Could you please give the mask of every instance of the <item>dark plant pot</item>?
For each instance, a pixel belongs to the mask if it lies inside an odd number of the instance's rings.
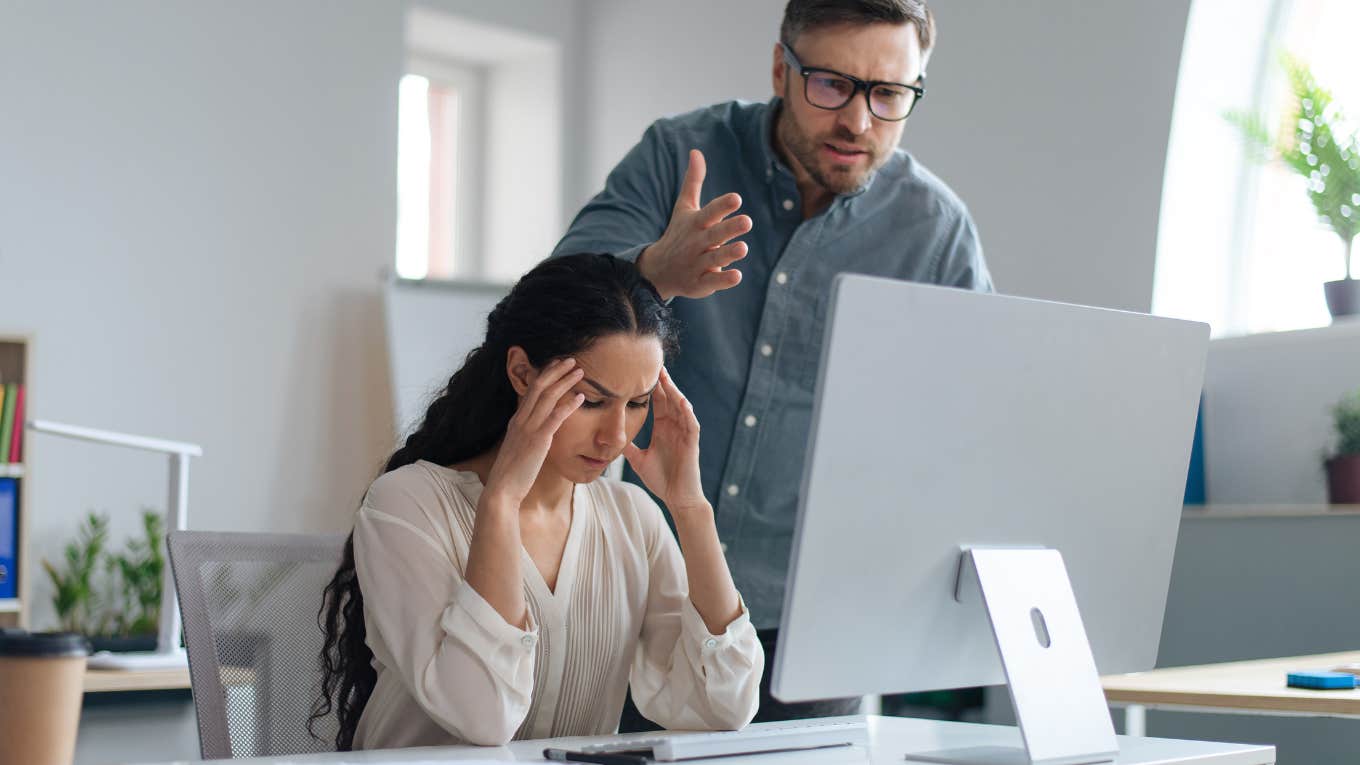
[[[1329,501],[1333,504],[1360,504],[1360,454],[1338,455],[1327,461],[1328,489]]]
[[[1349,316],[1360,315],[1360,279],[1343,279],[1335,281],[1325,282],[1324,287],[1326,300],[1330,314],[1334,319]]]
[[[106,636],[92,636],[88,637],[93,652],[106,651],[118,653],[124,652],[151,651],[156,649],[157,635],[139,635],[137,636],[118,637]]]

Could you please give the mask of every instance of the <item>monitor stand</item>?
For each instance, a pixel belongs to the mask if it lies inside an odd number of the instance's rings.
[[[1114,762],[1118,749],[1112,721],[1061,553],[1054,549],[970,547],[962,551],[955,597],[965,603],[976,601],[978,593],[990,619],[1024,747],[982,747],[907,754],[906,761],[955,765],[1082,765]]]

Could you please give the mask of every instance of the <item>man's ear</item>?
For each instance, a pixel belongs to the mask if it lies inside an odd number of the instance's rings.
[[[774,46],[773,55],[772,82],[773,95],[780,97],[784,96],[785,88],[784,81],[788,68],[783,58],[783,52],[782,43],[777,42]]]
[[[531,384],[536,380],[539,373],[530,361],[524,349],[519,346],[513,346],[507,351],[506,366],[506,373],[511,384],[518,396],[523,396]]]

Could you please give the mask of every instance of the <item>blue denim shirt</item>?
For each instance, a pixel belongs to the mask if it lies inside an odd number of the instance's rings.
[[[736,583],[757,627],[778,627],[806,449],[831,282],[835,273],[850,272],[989,291],[993,288],[974,225],[963,203],[936,177],[900,148],[861,191],[839,196],[821,213],[804,221],[794,176],[772,148],[773,122],[781,103],[778,97],[767,104],[728,102],[655,122],[609,176],[604,189],[582,209],[553,253],[604,252],[634,260],[668,225],[692,147],[704,151],[708,169],[700,203],[735,190],[743,199],[741,211],[753,219],[748,255],[734,265],[744,274],[740,285],[701,300],[675,298],[671,307],[682,323],[679,355],[667,365],[676,383],[692,403],[701,426],[700,460],[705,494],[715,509],[717,526]],[[866,348],[866,353],[889,353],[892,349]]]

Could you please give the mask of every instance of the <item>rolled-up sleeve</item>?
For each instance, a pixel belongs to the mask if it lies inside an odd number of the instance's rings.
[[[553,257],[584,252],[606,253],[635,262],[643,250],[658,239],[668,225],[678,190],[676,161],[665,137],[662,125],[655,122],[608,176],[604,189],[582,208],[552,253]]]
[[[527,631],[510,624],[463,579],[461,571],[428,530],[382,510],[384,502],[405,501],[398,491],[371,491],[357,517],[354,534],[355,563],[364,596],[364,614],[369,644],[378,660],[398,676],[408,692],[431,718],[457,738],[478,745],[502,745],[510,740],[526,716],[532,698],[537,626],[531,622]]]
[[[764,653],[743,601],[740,614],[719,634],[711,634],[688,596],[686,573],[679,547],[656,509],[657,522],[649,546],[650,580],[642,633],[631,674],[631,693],[640,712],[655,723],[672,730],[732,730],[744,727],[755,716],[759,703],[759,685],[764,667]]]

